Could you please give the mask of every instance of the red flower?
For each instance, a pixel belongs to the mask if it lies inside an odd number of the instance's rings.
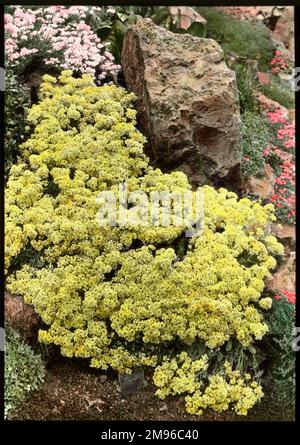
[[[282,292],[290,304],[296,304],[296,293],[288,290],[283,290]]]
[[[273,58],[270,62],[270,64],[273,68],[272,67],[272,72],[275,74],[279,73],[282,70],[284,70],[289,67],[288,61],[288,57],[287,55],[282,53],[281,51],[277,50]]]
[[[266,156],[268,156],[270,152],[268,149],[264,149],[263,151],[263,155]]]
[[[282,300],[282,296],[284,296],[288,302],[288,303],[296,305],[296,293],[292,291],[287,290],[283,290],[279,292],[281,293],[281,295],[279,294],[275,295],[273,298],[277,300]]]

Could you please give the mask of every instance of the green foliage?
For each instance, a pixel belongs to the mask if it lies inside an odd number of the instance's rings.
[[[44,369],[44,365],[40,356],[35,354],[29,346],[23,342],[19,335],[7,324],[5,328],[6,340],[5,363],[5,417],[14,412],[25,399],[32,390],[36,390],[44,380],[45,371]]]
[[[259,113],[259,104],[257,98],[258,83],[256,75],[253,72],[249,67],[241,64],[237,64],[233,67],[236,73],[237,84],[239,95],[240,111],[242,115],[247,112]]]
[[[181,28],[180,24],[181,22],[181,13],[179,8],[176,15],[172,16],[170,12],[169,7],[161,6],[156,8],[154,13],[150,17],[154,23],[158,25],[166,28],[166,29],[175,33],[188,34],[198,37],[206,37],[206,28],[204,24],[198,22],[194,22],[186,29]]]
[[[97,18],[91,23],[91,25],[99,38],[108,46],[115,59],[116,63],[120,64],[122,51],[123,41],[126,32],[129,27],[137,22],[138,18],[142,17],[138,13],[142,9],[145,14],[147,13],[148,7],[136,7],[132,6],[126,7],[115,6],[115,15],[108,15]]]
[[[104,42],[109,45],[109,48],[115,59],[117,64],[121,64],[121,58],[123,42],[124,37],[129,25],[132,24],[131,17],[127,17],[123,19],[114,20],[111,24],[100,24],[102,25],[95,30],[99,38]]]
[[[265,25],[258,21],[243,20],[239,20],[213,7],[198,7],[194,8],[207,20],[207,37],[213,38],[219,42],[226,56],[234,55],[239,59],[249,60],[258,59],[258,67],[260,71],[269,71],[269,62],[272,58],[275,49],[275,45],[272,41],[270,31]]]
[[[251,112],[247,112],[243,115],[242,122],[242,144],[241,148],[242,162],[241,168],[242,172],[245,177],[252,176],[260,176],[264,173],[265,160],[263,150],[269,145],[271,137],[270,125],[266,118],[258,114]]]
[[[277,102],[288,109],[295,109],[295,94],[292,89],[290,83],[281,79],[279,76],[272,76],[271,79],[270,85],[265,85],[261,86],[261,92],[269,98]]]
[[[30,96],[29,91],[9,69],[6,73],[5,82],[6,89],[5,94],[5,134],[4,138],[5,156],[5,175],[7,178],[11,165],[17,161],[19,146],[27,137],[29,135],[25,129],[26,123],[26,111],[30,104]]]
[[[93,26],[97,33],[98,37],[108,45],[117,63],[121,63],[121,56],[124,36],[129,27],[137,23],[138,20],[144,17],[151,18],[155,24],[175,33],[185,33],[200,37],[204,37],[206,34],[206,29],[203,24],[195,22],[191,24],[189,28],[185,30],[180,27],[180,10],[174,18],[170,13],[169,7],[165,6],[154,7],[126,6],[127,7],[116,6],[116,13],[114,18],[110,17],[105,21],[103,15],[101,21],[102,22],[94,23]]]
[[[287,302],[285,298],[279,300],[274,299],[271,311],[267,315],[267,320],[269,327],[269,333],[265,338],[265,348],[269,362],[269,370],[268,383],[271,396],[274,402],[282,407],[293,409],[295,408],[296,384],[296,355],[292,347],[295,338],[293,333],[295,324],[295,305]]]

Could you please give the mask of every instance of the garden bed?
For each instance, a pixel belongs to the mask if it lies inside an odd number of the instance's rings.
[[[6,215],[5,261],[7,278],[6,317],[12,328],[7,338],[6,383],[6,417],[15,420],[189,420],[205,421],[294,420],[295,378],[295,354],[293,348],[295,313],[295,102],[291,82],[293,51],[274,37],[275,20],[259,19],[255,11],[242,20],[217,8],[163,7],[26,7],[8,6],[5,15],[6,49],[5,147]],[[145,370],[144,386],[129,398],[123,398],[117,374],[125,375],[140,368]],[[23,342],[31,338],[31,348]]]
[[[146,376],[147,387],[128,399],[122,399],[116,376],[108,376],[92,370],[86,365],[75,360],[58,358],[48,365],[44,386],[40,390],[33,392],[27,400],[11,418],[13,420],[109,420],[161,421],[165,420],[182,421],[192,420],[197,421],[241,421],[240,417],[230,412],[218,414],[214,412],[200,416],[193,416],[186,413],[183,398],[176,399],[170,396],[166,401],[159,400],[155,395],[156,388],[151,381],[151,375]],[[266,399],[247,416],[247,420],[264,421],[295,421],[295,415],[293,411],[281,411],[271,402]]]

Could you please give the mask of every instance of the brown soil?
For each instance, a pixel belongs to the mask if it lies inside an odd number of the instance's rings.
[[[48,368],[44,384],[39,391],[34,391],[14,415],[9,418],[13,420],[133,420],[137,421],[150,420],[194,420],[198,421],[205,420],[217,421],[232,420],[293,420],[293,416],[286,413],[280,413],[276,410],[272,413],[267,404],[261,403],[257,409],[246,418],[238,416],[231,412],[223,414],[210,413],[200,417],[190,415],[185,412],[184,402],[183,398],[171,397],[165,400],[158,399],[155,395],[155,388],[151,382],[151,375],[146,375],[147,386],[137,394],[127,399],[121,397],[118,381],[115,376],[103,374],[98,370],[92,370],[85,365],[75,360],[61,359],[51,363]]]

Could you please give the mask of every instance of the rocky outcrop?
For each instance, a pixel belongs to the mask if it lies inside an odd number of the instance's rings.
[[[294,54],[294,6],[287,6],[282,9],[282,13],[279,18],[277,22],[276,26],[273,32],[275,39],[283,43],[286,49],[288,49],[291,58],[294,59],[295,55]]]
[[[185,172],[193,184],[197,185],[207,183],[238,188],[240,184],[240,118],[235,73],[229,70],[224,61],[223,53],[218,43],[211,39],[198,38],[187,34],[175,34],[157,26],[149,19],[141,19],[136,25],[127,31],[124,39],[122,55],[122,65],[128,89],[134,92],[137,97],[138,125],[149,141],[146,149],[152,160],[164,170],[179,170]]]
[[[295,252],[296,246],[296,232],[295,225],[274,223],[272,226],[272,232],[284,246],[285,250],[285,254],[287,258],[289,256],[291,252]]]
[[[280,104],[280,103],[273,100],[262,94],[259,94],[257,98],[262,108],[265,112],[273,111],[279,109],[282,111],[284,117],[289,117],[289,110]]]
[[[37,341],[38,331],[42,324],[41,320],[32,307],[31,305],[25,304],[22,298],[11,294],[6,292],[5,295],[5,320],[9,322],[13,327],[17,331],[27,340],[33,342]]]
[[[289,52],[291,59],[294,59],[294,6],[252,6],[248,7],[238,6],[217,7],[226,13],[234,16],[238,19],[244,20],[247,19],[256,19],[262,21],[265,25],[269,27],[277,44],[281,44],[283,48],[286,48]]]
[[[295,292],[296,286],[296,234],[295,225],[287,224],[283,224],[273,223],[271,227],[271,231],[277,238],[279,242],[283,244],[284,248],[284,253],[281,264],[276,272],[267,282],[267,288],[277,293],[283,290],[287,290]]]
[[[273,186],[275,177],[274,172],[272,168],[269,164],[266,164],[262,177],[260,178],[253,176],[248,177],[245,181],[243,188],[245,192],[260,197],[258,198],[266,199],[271,197],[274,193],[274,188]]]
[[[282,14],[285,7],[275,6],[222,6],[217,8],[228,14],[232,15],[242,20],[252,18],[250,17],[256,18],[263,21],[268,25],[270,22],[270,27],[274,27],[277,21]]]
[[[295,280],[296,282],[296,257],[295,252],[291,252],[284,263],[280,267],[278,271],[273,275],[271,279],[268,280],[267,285],[267,289],[275,292],[276,293],[283,290],[287,290],[295,292],[296,285]]]

